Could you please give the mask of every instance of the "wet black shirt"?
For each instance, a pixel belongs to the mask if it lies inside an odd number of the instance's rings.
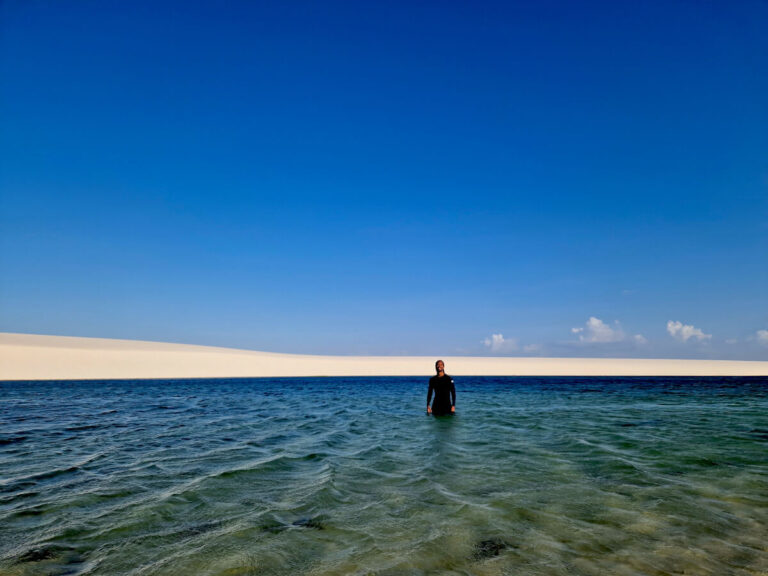
[[[427,398],[427,405],[429,405],[431,399],[434,391],[434,401],[432,405],[432,412],[434,415],[451,414],[451,406],[455,406],[456,394],[453,380],[446,374],[442,376],[433,376],[429,381],[429,386]]]

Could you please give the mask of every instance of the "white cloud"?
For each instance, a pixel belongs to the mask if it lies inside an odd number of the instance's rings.
[[[726,344],[733,345],[738,343],[738,339],[732,338],[725,340]]]
[[[756,334],[757,340],[760,344],[768,346],[768,330],[758,330]]]
[[[669,320],[667,324],[667,330],[672,337],[683,342],[686,342],[692,338],[702,341],[711,339],[713,335],[703,333],[703,331],[691,325],[685,325],[678,321],[673,321]]]
[[[641,334],[637,334],[633,336],[635,343],[639,345],[643,345],[647,344],[648,340]]]
[[[498,334],[493,334],[489,337],[486,338],[481,342],[494,353],[499,353],[516,351],[518,348],[518,343],[516,339],[507,339],[500,333]]]
[[[541,349],[541,347],[537,344],[530,344],[523,347],[523,351],[526,353],[538,353]]]
[[[625,335],[617,321],[614,328],[606,324],[601,320],[595,317],[590,317],[584,327],[571,328],[572,333],[579,334],[579,341],[587,343],[606,343],[624,341]]]

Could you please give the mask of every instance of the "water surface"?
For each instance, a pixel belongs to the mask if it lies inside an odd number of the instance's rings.
[[[427,378],[358,378],[0,383],[0,574],[187,575],[380,574],[653,575],[672,574],[755,575],[768,573],[768,380],[759,378],[457,378],[457,416],[437,418],[424,415]]]

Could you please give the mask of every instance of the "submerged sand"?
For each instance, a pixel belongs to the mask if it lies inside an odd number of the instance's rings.
[[[214,347],[141,341],[0,333],[0,380],[146,379],[155,378],[291,377],[300,376],[392,376],[429,375],[433,372],[434,357],[404,356],[328,356],[284,354]],[[768,362],[741,361],[646,359],[481,357],[445,356],[446,369],[451,375],[544,376],[768,376]]]

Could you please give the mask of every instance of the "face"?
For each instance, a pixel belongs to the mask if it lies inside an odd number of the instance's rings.
[[[436,370],[439,372],[443,372],[444,370],[444,362],[442,361],[437,361],[436,364]]]

